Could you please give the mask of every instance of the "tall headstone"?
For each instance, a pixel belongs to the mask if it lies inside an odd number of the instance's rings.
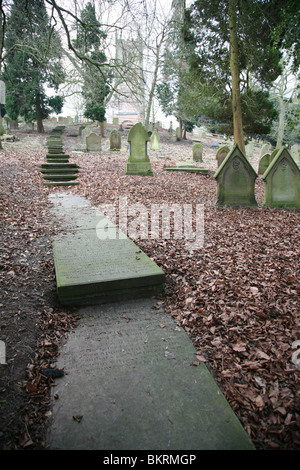
[[[264,205],[266,206],[284,208],[300,208],[300,169],[287,149],[284,147],[279,150],[262,177],[264,181]]]
[[[86,137],[86,150],[89,151],[101,151],[101,136],[98,135],[94,133],[92,133]]]
[[[253,168],[246,157],[241,151],[236,143],[233,148],[229,153],[216,172],[214,177],[217,181],[217,194],[216,205],[242,206],[258,206],[255,197],[255,182],[257,175]]]
[[[159,151],[161,150],[159,144],[159,137],[158,133],[156,129],[155,128],[152,134],[150,139],[151,143],[151,145],[150,149],[153,150]]]
[[[121,148],[121,136],[119,132],[115,129],[113,129],[110,134],[110,150],[115,151],[119,151]]]
[[[129,155],[127,163],[126,172],[127,175],[134,175],[151,176],[153,175],[150,160],[147,151],[147,144],[149,140],[149,136],[147,132],[141,123],[136,123],[131,129],[128,135],[127,139],[129,143]]]
[[[192,147],[193,156],[193,160],[198,162],[202,162],[203,160],[203,145],[200,143],[194,143]]]

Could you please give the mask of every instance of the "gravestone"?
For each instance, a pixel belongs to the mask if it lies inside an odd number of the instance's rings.
[[[260,153],[260,158],[264,157],[262,156],[268,153],[270,154],[270,147],[271,147],[270,143],[264,143],[262,147]]]
[[[237,143],[229,153],[218,169],[214,176],[217,181],[217,194],[216,205],[243,206],[253,207],[258,205],[255,199],[255,182],[257,175],[253,168],[246,157],[241,151]]]
[[[227,146],[221,146],[218,150],[216,154],[216,158],[218,162],[218,167],[219,167],[226,157],[230,151],[229,147]]]
[[[289,152],[284,146],[283,148],[279,150],[262,177],[264,181],[264,201],[263,205],[266,206],[284,208],[300,208],[300,171],[298,166]]]
[[[259,175],[263,175],[268,167],[271,161],[271,156],[270,154],[266,154],[260,159],[259,163],[258,172]]]
[[[147,132],[141,123],[136,123],[131,129],[128,135],[127,139],[129,143],[129,155],[127,163],[126,172],[127,175],[132,175],[153,176],[150,160],[147,151],[147,143],[149,140],[149,136]]]
[[[291,148],[291,154],[293,158],[298,166],[300,165],[300,161],[299,146],[298,144],[294,144]]]
[[[89,151],[101,151],[101,136],[96,134],[93,131],[91,134],[86,137],[86,150]]]
[[[121,148],[121,137],[119,132],[115,129],[111,131],[110,136],[110,150],[115,151],[119,151]]]
[[[273,150],[270,156],[270,162],[274,159],[277,153],[277,152],[281,149],[277,148]]]
[[[202,159],[203,151],[203,145],[200,143],[195,143],[192,147],[193,156],[193,160],[199,162],[203,162],[203,157]]]
[[[98,127],[96,126],[89,125],[85,127],[84,127],[81,132],[82,143],[85,145],[86,143],[86,137],[93,133],[99,136],[101,134],[101,130],[99,126]]]
[[[158,133],[156,129],[155,128],[152,134],[150,139],[151,143],[151,145],[150,149],[155,151],[159,151],[161,150],[159,144],[159,137]]]
[[[254,145],[254,143],[253,142],[249,142],[246,146],[245,151],[246,149],[246,157],[251,157],[249,158],[253,157]]]

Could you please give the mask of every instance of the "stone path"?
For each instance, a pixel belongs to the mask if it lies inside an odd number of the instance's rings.
[[[49,449],[78,450],[178,450],[253,449],[253,445],[204,364],[194,367],[195,350],[184,330],[178,327],[175,321],[161,309],[157,307],[157,300],[151,297],[104,304],[80,307],[81,322],[62,347],[56,364],[58,368],[64,368],[65,375],[57,379],[53,392],[53,413],[48,438]],[[83,231],[90,209],[88,202],[83,198],[64,193],[50,195],[50,200],[54,203],[53,214],[62,220],[64,230],[74,231],[75,226]]]

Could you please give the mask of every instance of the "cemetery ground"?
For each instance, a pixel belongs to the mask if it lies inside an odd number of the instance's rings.
[[[122,151],[109,151],[109,128],[103,140],[101,152],[74,152],[79,145],[78,126],[66,127],[63,135],[63,142],[71,161],[80,164],[79,186],[67,187],[44,187],[40,169],[46,155],[45,140],[51,129],[46,127],[46,135],[16,130],[17,141],[4,143],[0,155],[1,266],[0,339],[6,344],[6,365],[1,364],[0,385],[0,449],[45,449],[45,434],[51,413],[50,392],[56,381],[44,373],[45,368],[54,366],[61,343],[80,320],[76,308],[61,307],[57,299],[52,247],[52,240],[58,229],[50,210],[49,194],[67,191],[84,196],[96,207],[102,204],[118,204],[119,198],[127,196],[128,204],[141,203],[150,209],[151,204],[204,204],[204,247],[192,253],[186,251],[184,240],[164,239],[141,239],[134,242],[166,272],[165,293],[153,301],[153,306],[163,306],[191,338],[197,352],[191,367],[197,367],[203,360],[257,449],[300,449],[300,423],[299,368],[295,341],[299,340],[300,304],[299,272],[300,268],[299,210],[270,209],[263,207],[263,182],[260,176],[256,182],[257,209],[215,207],[216,182],[211,175],[164,171],[164,165],[170,166],[178,161],[192,162],[192,140],[169,142],[168,133],[161,134],[161,151],[148,151],[154,176],[125,175],[128,152],[126,134],[122,135]],[[213,142],[223,140],[220,136],[200,138],[204,145],[203,162],[197,165],[216,171],[217,167]],[[250,161],[257,172],[259,149],[257,145]]]

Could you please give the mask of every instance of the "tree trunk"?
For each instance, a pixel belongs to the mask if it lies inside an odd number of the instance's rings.
[[[241,151],[245,153],[245,148],[243,131],[242,112],[241,106],[240,83],[239,54],[237,32],[237,8],[238,0],[229,0],[229,17],[230,39],[230,66],[232,81],[232,95],[231,100],[232,104],[233,120],[234,140],[238,145]]]
[[[36,107],[37,125],[37,132],[40,133],[44,133],[44,128],[43,124],[42,113],[39,105],[37,103]]]

